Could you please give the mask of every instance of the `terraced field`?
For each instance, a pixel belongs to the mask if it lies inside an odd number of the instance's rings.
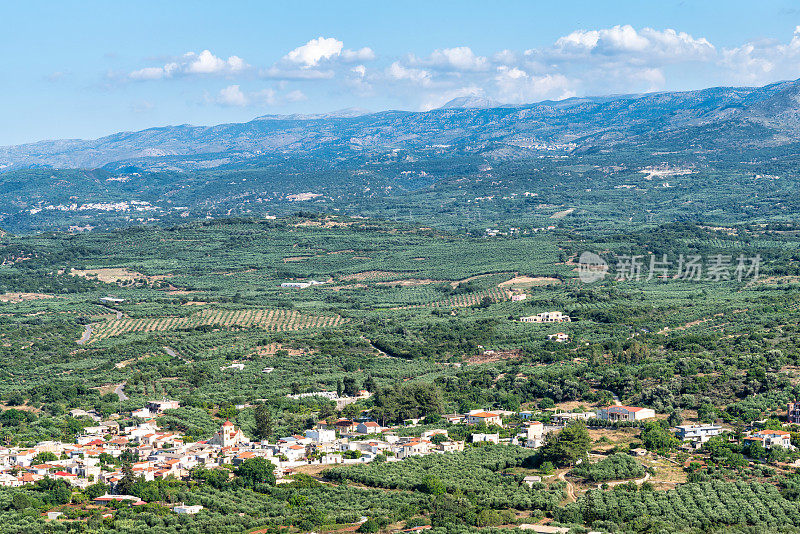
[[[502,302],[510,299],[510,294],[507,290],[496,287],[486,290],[458,295],[445,299],[439,300],[425,304],[405,306],[401,309],[407,309],[425,307],[439,308],[468,307],[478,304],[488,297],[493,302]]]
[[[188,317],[123,318],[111,320],[96,326],[93,331],[90,342],[106,338],[134,332],[155,332],[194,328],[205,325],[222,328],[235,327],[258,327],[272,332],[291,331],[312,328],[321,328],[337,326],[344,319],[337,315],[307,315],[294,310],[272,309],[251,309],[249,310],[203,310]]]

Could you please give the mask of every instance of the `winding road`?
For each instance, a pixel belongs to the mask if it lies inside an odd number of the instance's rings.
[[[126,384],[126,382],[124,382],[120,384],[115,388],[114,393],[118,396],[119,400],[119,401],[123,401],[128,400],[128,396],[124,393],[123,389]]]
[[[83,334],[79,340],[77,340],[77,344],[82,345],[86,344],[89,340],[92,334],[93,330],[93,325],[89,324],[90,325],[86,325],[85,329],[83,333]]]

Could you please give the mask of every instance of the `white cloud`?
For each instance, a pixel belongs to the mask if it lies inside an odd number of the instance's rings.
[[[454,48],[436,49],[424,63],[435,67],[463,71],[483,70],[488,67],[488,61],[485,57],[477,56],[469,47],[463,46]]]
[[[242,107],[248,105],[250,100],[241,90],[239,85],[231,85],[219,91],[217,102],[226,106],[235,106]]]
[[[186,68],[186,72],[200,74],[234,73],[244,70],[247,66],[245,62],[238,56],[231,56],[226,60],[213,55],[209,50],[204,50],[198,55],[189,52],[185,57],[190,58],[190,61]]]
[[[673,29],[657,30],[650,28],[636,29],[629,25],[618,25],[611,28],[596,30],[578,30],[558,39],[553,49],[558,53],[580,57],[587,55],[612,56],[616,55],[643,56],[653,59],[673,61],[707,59],[715,54],[715,47],[705,38],[696,38],[686,32],[678,32]],[[543,52],[529,49],[528,54],[533,55]]]
[[[180,75],[230,75],[240,73],[250,66],[240,57],[233,55],[225,59],[216,56],[208,50],[204,50],[200,53],[188,52],[179,59],[157,67],[147,67],[130,72],[128,77],[133,80],[154,80],[170,78]]]
[[[289,103],[299,102],[307,99],[306,95],[300,90],[294,90],[284,93],[279,92],[272,88],[268,88],[255,91],[243,91],[240,85],[236,84],[232,84],[220,90],[214,98],[206,97],[206,103],[215,103],[222,106],[233,107],[243,107],[250,106],[254,107],[273,106],[278,106]]]
[[[800,26],[796,26],[791,41],[785,44],[773,39],[747,42],[737,47],[723,49],[718,64],[727,70],[729,78],[739,83],[746,83],[761,84],[788,78],[794,79],[800,76]]]
[[[333,38],[328,38],[320,37],[309,41],[304,45],[296,48],[288,53],[285,57],[290,62],[301,65],[307,68],[317,66],[321,60],[327,59],[340,55],[343,48],[343,42]]]
[[[509,103],[526,103],[546,99],[558,100],[571,97],[576,95],[575,91],[570,87],[574,84],[567,77],[561,74],[549,74],[542,76],[534,76],[516,67],[499,66],[497,70],[494,79],[498,97],[501,101]]]
[[[386,72],[388,76],[392,79],[400,81],[407,81],[419,85],[426,86],[431,84],[431,73],[428,71],[423,69],[411,68],[406,67],[396,61],[390,65]]]
[[[366,67],[363,65],[357,65],[351,69],[351,73],[352,72],[356,74],[360,77],[363,78],[366,74]]]
[[[341,53],[342,60],[346,62],[358,62],[375,60],[377,57],[374,51],[368,47],[364,47],[357,50],[344,49]]]

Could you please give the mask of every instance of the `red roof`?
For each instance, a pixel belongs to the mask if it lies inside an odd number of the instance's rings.
[[[372,428],[378,427],[379,429],[380,425],[379,424],[375,422],[370,421],[362,424],[364,424],[364,426]]]
[[[229,420],[222,424],[223,427],[233,427],[234,425]]]
[[[488,412],[477,412],[479,413],[472,414],[469,416],[474,417],[483,418],[498,417],[498,414],[496,414]]]
[[[757,432],[753,435],[760,436],[774,435],[787,436],[791,436],[790,432],[779,430],[762,430]]]
[[[624,410],[630,412],[634,412],[634,413],[642,410],[646,408],[640,407],[634,407],[622,405],[618,405],[620,406],[611,406],[607,409],[610,410]]]

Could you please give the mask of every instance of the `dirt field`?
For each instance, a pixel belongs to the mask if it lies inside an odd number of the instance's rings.
[[[492,351],[492,354],[482,354],[473,356],[465,360],[465,363],[470,364],[479,364],[488,363],[506,360],[515,360],[521,358],[521,351]]]
[[[116,283],[125,284],[144,279],[150,285],[157,281],[166,279],[171,277],[171,274],[163,275],[147,276],[143,274],[123,268],[100,268],[84,270],[72,269],[70,275],[90,279],[95,279],[105,283]]]
[[[395,287],[396,286],[404,286],[402,287],[425,285],[445,282],[440,280],[424,279],[405,279],[403,280],[390,281],[382,282],[377,282],[376,285]]]
[[[45,294],[37,293],[5,293],[0,295],[0,302],[5,302],[18,303],[24,301],[46,299],[50,299],[55,298],[54,295]]]
[[[400,275],[402,273],[387,271],[366,271],[364,272],[356,273],[349,275],[342,276],[340,280],[366,281],[392,278]]]
[[[254,355],[266,357],[270,357],[275,356],[278,350],[286,350],[289,356],[299,356],[307,353],[306,351],[299,349],[295,349],[290,347],[286,347],[278,343],[271,343],[271,344],[258,348]]]
[[[555,285],[562,284],[560,279],[549,277],[541,277],[517,276],[507,281],[500,283],[498,287],[507,287],[522,288],[538,286]]]
[[[574,212],[576,208],[570,208],[565,210],[557,212],[550,216],[551,219],[559,219],[564,217]]]

